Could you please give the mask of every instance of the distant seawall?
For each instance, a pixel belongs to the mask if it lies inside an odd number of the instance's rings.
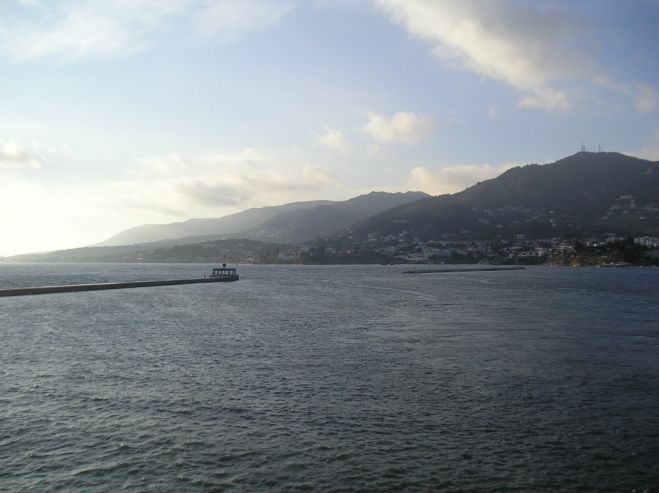
[[[440,273],[465,272],[484,272],[507,271],[514,271],[525,270],[525,267],[493,267],[471,268],[454,268],[432,269],[417,269],[405,271],[403,273],[410,274]]]
[[[136,288],[204,283],[227,282],[239,280],[239,275],[233,276],[212,277],[204,278],[182,279],[147,281],[88,284],[67,285],[0,289],[0,297],[24,296],[61,293],[93,291],[104,290]]]

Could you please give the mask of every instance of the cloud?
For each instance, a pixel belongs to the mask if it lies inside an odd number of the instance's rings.
[[[72,0],[65,2],[48,2],[35,0],[30,2],[13,2],[12,6],[0,8],[3,15],[0,25],[0,45],[4,51],[19,59],[28,59],[57,56],[70,60],[102,56],[121,56],[143,50],[157,41],[158,34],[165,34],[168,38],[179,36],[205,35],[212,36],[224,41],[231,41],[248,32],[264,28],[279,21],[292,7],[292,2],[281,0],[219,0],[211,2],[200,0],[130,0]]]
[[[140,224],[163,223],[197,217],[218,217],[249,208],[322,198],[343,199],[348,193],[340,179],[329,168],[312,161],[316,157],[304,149],[295,148],[280,150],[256,149],[242,149],[231,152],[189,154],[173,152],[159,156],[133,157],[133,170],[110,171],[101,179],[86,179],[81,184],[80,169],[74,166],[60,167],[60,159],[67,157],[57,148],[44,148],[35,143],[27,147],[6,139],[0,141],[0,205],[7,213],[0,218],[0,255],[74,247],[98,242],[120,231]],[[38,159],[49,165],[29,174],[2,172],[4,168],[11,169],[32,166]],[[21,211],[14,215],[8,211]]]
[[[315,141],[320,145],[330,148],[334,150],[343,152],[348,150],[349,146],[347,140],[344,135],[340,130],[325,127],[323,134],[316,137]]]
[[[659,110],[659,91],[652,85],[645,82],[640,82],[622,83],[613,81],[605,75],[601,75],[594,80],[594,85],[605,88],[623,95],[633,100],[635,109],[640,113],[647,113]]]
[[[159,174],[168,174],[185,171],[188,167],[188,163],[177,153],[171,153],[163,157],[146,157],[138,158],[139,161],[147,165],[151,169],[149,170]]]
[[[175,180],[151,180],[138,182],[134,181],[120,181],[105,183],[98,183],[92,186],[82,187],[66,187],[67,196],[75,197],[78,202],[99,211],[119,217],[123,216],[130,221],[143,221],[135,218],[148,218],[142,222],[151,222],[159,220],[169,221],[173,218],[186,218],[189,213],[189,205],[180,194],[177,189]]]
[[[201,33],[211,36],[219,35],[228,40],[232,40],[248,32],[264,29],[278,22],[292,9],[293,5],[290,1],[276,0],[225,0],[221,1],[208,2],[196,15],[196,23]]]
[[[322,168],[306,167],[301,170],[287,173],[271,170],[237,170],[231,173],[225,173],[220,180],[183,180],[177,186],[177,191],[184,195],[187,199],[199,204],[212,207],[223,206],[236,206],[250,204],[275,204],[284,201],[296,200],[296,196],[301,195],[307,198],[312,198],[310,194],[332,187],[340,187],[340,180],[330,171]]]
[[[564,91],[544,90],[536,90],[534,94],[523,97],[519,102],[519,107],[530,109],[540,109],[565,111],[569,109],[571,104],[568,95]]]
[[[11,170],[37,168],[41,167],[41,163],[38,158],[31,153],[27,148],[12,140],[0,139],[0,171],[5,170]]]
[[[410,112],[398,112],[390,118],[374,113],[368,113],[368,121],[362,128],[377,141],[383,143],[400,143],[410,145],[418,143],[426,136],[432,133],[436,128],[436,122],[430,117]]]
[[[646,83],[637,83],[634,88],[636,88],[634,92],[636,101],[635,106],[637,110],[642,113],[652,112],[659,110],[659,91],[652,86]]]
[[[649,160],[654,161],[659,161],[659,129],[656,129],[653,135],[653,138],[649,144],[636,151],[630,151],[626,153],[640,158]]]
[[[247,198],[238,187],[224,183],[209,183],[197,180],[181,182],[177,187],[177,191],[184,195],[187,198],[199,204],[214,207],[236,206]]]
[[[248,148],[238,151],[221,153],[199,154],[184,156],[175,152],[162,156],[143,156],[136,159],[142,166],[131,173],[136,176],[149,176],[154,173],[164,176],[179,176],[183,174],[191,175],[239,167],[252,166],[262,164],[273,158],[273,152],[266,150]]]
[[[217,214],[219,209],[234,209],[275,204],[312,198],[320,192],[332,192],[342,188],[341,182],[337,176],[326,168],[311,164],[306,153],[298,149],[278,151],[249,148],[232,152],[205,154],[182,155],[177,153],[139,158],[139,167],[134,170],[131,175],[145,184],[149,183],[153,187],[160,186],[169,206],[188,211],[187,214]],[[162,201],[158,194],[150,194],[154,202]]]
[[[147,34],[157,27],[171,9],[158,8],[154,1],[136,0],[132,2],[121,2],[117,0],[110,0],[106,2],[95,1],[87,2],[76,1],[51,5],[41,2],[23,3],[22,7],[15,7],[3,20],[3,28],[0,34],[4,49],[17,58],[27,59],[58,55],[68,58],[84,58],[90,56],[101,56],[125,54],[142,49],[147,45]],[[172,2],[181,6],[183,2]]]
[[[553,86],[555,82],[590,76],[598,72],[586,55],[577,48],[575,41],[584,31],[584,25],[576,18],[556,9],[522,6],[497,0],[482,1],[470,0],[373,0],[376,6],[387,14],[395,22],[405,27],[410,34],[436,44],[433,53],[442,59],[455,64],[459,67],[506,83],[525,94],[519,105],[526,108],[543,108],[551,110],[566,110],[570,107],[569,95],[564,91]]]
[[[303,171],[303,178],[305,187],[310,187],[313,189],[319,189],[330,186],[337,187],[341,187],[341,181],[335,173],[325,168],[306,166]]]
[[[513,164],[492,165],[485,164],[481,165],[457,165],[434,169],[430,169],[425,167],[416,167],[411,170],[407,183],[408,189],[415,190],[421,190],[434,195],[458,192],[478,182],[495,177],[517,165]]]

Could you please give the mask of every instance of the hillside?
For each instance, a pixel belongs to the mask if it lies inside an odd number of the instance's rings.
[[[375,214],[397,206],[415,201],[429,196],[422,192],[389,193],[385,192],[372,192],[345,201],[337,202],[322,200],[290,203],[282,205],[251,209],[219,218],[197,218],[175,223],[142,225],[122,232],[94,246],[99,247],[133,245],[158,242],[189,244],[220,239],[241,238],[282,243],[310,241],[317,237],[335,234],[355,223],[362,221]]]
[[[312,208],[296,210],[279,215],[267,221],[257,228],[253,228],[241,233],[241,237],[281,243],[298,243],[312,240],[319,237],[328,237],[339,233],[344,229],[355,223],[362,221],[376,214],[401,205],[411,203],[430,196],[422,192],[387,193],[383,192],[373,192],[341,202],[337,202]]]
[[[219,219],[194,220],[162,226],[157,234],[203,233],[198,235],[139,244],[81,248],[48,253],[10,257],[12,261],[75,262],[202,262],[223,260],[254,262],[290,261],[303,250],[289,246],[322,238],[335,237],[330,240],[343,245],[374,245],[409,244],[416,240],[482,240],[508,239],[521,234],[530,239],[562,237],[576,239],[612,233],[622,236],[659,235],[659,163],[635,158],[616,153],[593,153],[581,152],[550,164],[516,167],[491,180],[484,181],[455,194],[430,197],[420,192],[392,193],[374,192],[341,202],[320,201],[295,203],[271,208],[253,209]],[[116,235],[112,242],[149,236],[148,227],[141,227]],[[217,241],[221,234],[211,228],[219,224],[225,228],[224,239]],[[252,227],[240,231],[240,225]]]
[[[184,238],[194,236],[205,236],[209,239],[234,234],[247,229],[257,227],[280,214],[298,210],[303,210],[331,203],[331,201],[317,200],[318,201],[297,202],[276,206],[249,209],[244,211],[219,218],[196,218],[185,221],[166,224],[150,224],[138,226],[121,232],[102,242],[94,245],[98,247],[107,246],[129,245]]]
[[[298,243],[333,234],[356,222],[363,220],[377,212],[427,196],[420,192],[391,193],[374,192],[341,202],[319,201],[290,203],[280,206],[252,209],[218,219],[193,219],[185,222],[160,225],[145,225],[122,232],[99,245],[44,253],[22,255],[11,257],[11,261],[40,262],[195,262],[216,261],[228,255],[227,260],[236,261],[277,261],[277,252],[288,249],[287,243]],[[169,237],[155,241],[141,242],[146,238],[159,238],[163,236]],[[239,229],[262,223],[262,226],[244,230]],[[182,237],[174,236],[189,233]]]
[[[507,237],[514,234],[523,234],[534,237],[574,236],[611,232],[623,234],[659,234],[659,163],[635,158],[616,153],[597,153],[581,152],[550,164],[516,167],[493,179],[481,182],[456,194],[431,197],[378,214],[351,228],[346,234],[354,238],[383,237],[408,232],[421,239]]]
[[[88,247],[44,253],[20,255],[11,257],[11,261],[26,262],[82,262],[99,263],[108,262],[131,263],[135,262],[146,263],[198,263],[245,262],[254,263],[265,262],[269,263],[278,261],[277,255],[284,246],[271,244],[249,240],[217,240],[192,244],[169,245],[157,243],[141,245],[101,247]]]

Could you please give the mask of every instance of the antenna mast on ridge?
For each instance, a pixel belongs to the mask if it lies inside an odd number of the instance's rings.
[[[581,152],[586,152],[586,148],[582,140],[581,145]]]

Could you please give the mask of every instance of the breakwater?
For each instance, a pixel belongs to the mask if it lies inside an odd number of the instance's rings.
[[[482,272],[505,271],[514,271],[525,270],[525,267],[517,266],[512,267],[494,267],[472,268],[453,268],[431,269],[414,269],[403,272],[409,274],[443,273],[462,272]]]
[[[230,282],[239,280],[239,275],[228,275],[226,276],[200,278],[142,281],[107,283],[85,284],[50,286],[13,288],[0,290],[0,297],[24,296],[48,294],[91,291],[121,289],[164,286],[204,283],[225,282]]]

